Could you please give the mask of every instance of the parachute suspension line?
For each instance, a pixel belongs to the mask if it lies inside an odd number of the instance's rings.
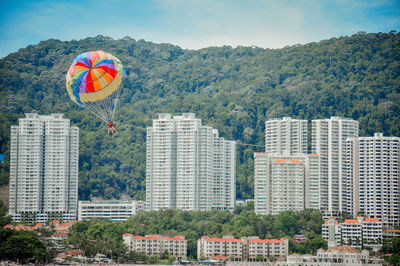
[[[93,114],[102,120],[105,120],[104,117],[99,114],[98,110],[96,110],[95,106],[88,103],[86,103],[85,106],[85,108],[91,112]]]
[[[98,111],[99,109],[99,113],[101,113],[104,118],[104,121],[107,122],[108,122],[107,119],[107,115],[104,109],[103,107],[102,109],[101,102],[102,101],[95,101],[97,102],[92,102],[96,105],[97,109]]]
[[[100,117],[101,117],[102,120],[106,120],[105,119],[104,115],[101,110],[95,102],[88,102],[87,105],[90,106],[90,107],[93,111],[95,113]]]
[[[117,106],[118,103],[121,90],[121,85],[117,90],[115,97],[112,101],[112,119],[114,118],[115,110]]]
[[[110,120],[113,121],[114,121],[113,114],[113,107],[112,103],[113,95],[108,96],[110,97],[105,98],[106,100],[107,106],[110,107],[109,112]]]
[[[93,102],[94,103],[90,103],[90,105],[95,111],[98,115],[99,116],[103,119],[102,120],[106,122],[106,120],[107,122],[106,117],[103,110],[102,109],[97,103]]]
[[[117,106],[118,100],[118,98],[116,98],[113,100],[112,107],[112,119],[114,119],[115,110]]]
[[[106,101],[105,100],[104,98],[102,101],[105,107],[105,113],[106,111],[108,121],[112,121],[111,118],[111,112],[108,106]]]

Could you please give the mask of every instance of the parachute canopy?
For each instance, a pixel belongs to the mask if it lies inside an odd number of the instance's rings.
[[[70,97],[74,102],[87,109],[106,122],[112,122],[118,99],[120,92],[120,86],[125,76],[124,68],[119,59],[110,54],[103,51],[92,51],[80,54],[75,58],[66,75],[66,86]]]

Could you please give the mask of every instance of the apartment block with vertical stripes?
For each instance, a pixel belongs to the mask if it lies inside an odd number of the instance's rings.
[[[63,114],[41,115],[34,113],[27,113],[25,118],[19,118],[19,125],[11,127],[10,174],[10,189],[9,212],[12,217],[13,221],[32,221],[43,222],[55,218],[70,221],[76,220],[77,214],[78,190],[79,137],[79,128],[70,126],[70,120],[63,118]]]
[[[255,153],[254,180],[255,213],[265,215],[270,214],[275,215],[287,210],[300,211],[308,208],[319,209],[319,159],[317,154],[301,155],[276,155],[278,154],[269,155],[265,153]]]
[[[159,114],[157,119],[153,120],[153,126],[147,128],[146,169],[146,210],[155,210],[173,208],[187,210],[200,210],[223,209],[233,210],[235,203],[235,185],[236,175],[235,168],[236,142],[227,140],[219,136],[218,130],[202,125],[200,120],[192,113],[185,113],[180,116],[171,116],[171,114]]]
[[[380,219],[385,227],[393,226],[400,223],[400,137],[386,137],[381,133],[375,133],[373,137],[360,137],[347,139],[346,146],[346,175],[347,173],[346,186],[347,184],[345,207],[347,212],[355,217],[359,214],[365,215],[367,217]]]
[[[283,118],[277,118],[266,121],[265,126],[265,152],[258,152],[254,154],[254,186],[255,212],[258,214],[277,214],[283,211],[289,210],[298,211],[308,208],[319,209],[319,203],[320,199],[319,190],[320,183],[319,170],[319,157],[317,153],[311,154],[307,154],[307,120],[293,119],[289,117]]]

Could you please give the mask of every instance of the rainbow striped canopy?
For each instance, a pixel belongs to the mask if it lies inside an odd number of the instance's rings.
[[[70,98],[76,103],[84,107],[88,102],[96,102],[104,99],[112,94],[119,89],[125,75],[124,69],[119,59],[103,51],[92,51],[80,54],[75,58],[68,71],[66,77],[66,85]]]

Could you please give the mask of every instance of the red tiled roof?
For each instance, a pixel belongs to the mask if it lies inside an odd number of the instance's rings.
[[[59,236],[68,236],[68,234],[66,233],[61,232],[57,232],[52,235],[56,237]]]
[[[339,251],[341,253],[361,253],[360,251],[352,247],[348,246],[336,246],[332,248],[331,248],[325,251],[327,252],[331,252],[335,250]]]
[[[145,236],[147,237],[139,236],[134,236],[133,239],[137,239],[148,240],[160,240],[160,238],[158,236],[154,235],[152,236]]]
[[[285,160],[277,160],[273,161],[273,163],[283,163],[287,161]]]
[[[59,224],[59,220],[54,220],[50,222],[49,225],[58,225]]]
[[[354,223],[355,224],[359,224],[359,221],[356,219],[345,219],[344,223],[347,224]]]
[[[381,221],[377,218],[365,218],[365,222],[374,222],[378,223]]]
[[[265,153],[263,152],[255,152],[256,155],[265,155]]]
[[[165,240],[169,240],[180,241],[185,241],[185,239],[180,236],[170,237],[162,236]]]
[[[301,161],[297,160],[292,160],[289,162],[294,163],[303,163]]]
[[[35,228],[38,228],[42,226],[44,224],[42,223],[37,223],[35,226]]]
[[[12,224],[8,224],[3,227],[5,228],[13,228],[13,225]]]
[[[311,153],[310,156],[318,156],[318,154],[316,153]]]
[[[227,239],[215,238],[207,238],[209,239],[204,239],[208,242],[241,242],[241,240],[239,239],[231,238]]]
[[[273,239],[252,239],[248,241],[250,242],[265,243],[281,243],[285,242],[283,240]]]
[[[400,232],[400,230],[394,229],[386,229],[383,231],[390,232]]]
[[[83,255],[84,251],[83,253],[83,250],[77,249],[79,250],[71,250],[65,251],[65,254],[68,255]]]
[[[131,235],[131,236],[133,235],[129,233],[126,233],[122,235]]]
[[[71,221],[69,222],[58,224],[59,227],[67,227],[71,226],[76,223],[80,221]]]

